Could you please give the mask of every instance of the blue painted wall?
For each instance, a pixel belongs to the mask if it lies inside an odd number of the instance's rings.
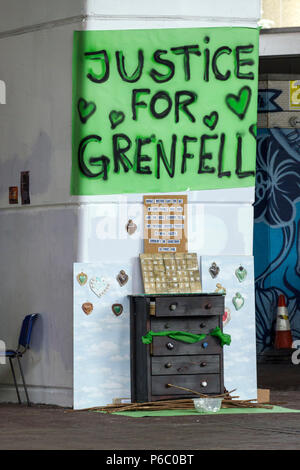
[[[274,330],[278,296],[283,293],[286,297],[293,338],[300,339],[300,214],[300,130],[290,129],[262,129],[258,131],[257,142],[257,157],[256,198],[254,208],[255,223],[254,228],[254,248],[256,300],[257,351],[260,352],[271,346],[274,340]]]

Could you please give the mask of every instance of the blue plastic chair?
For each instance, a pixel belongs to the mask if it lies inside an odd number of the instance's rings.
[[[19,404],[21,404],[21,400],[17,383],[14,369],[12,359],[17,359],[19,366],[27,401],[28,406],[31,405],[28,394],[20,359],[25,353],[29,349],[30,345],[31,336],[33,325],[39,314],[26,315],[23,321],[19,337],[18,346],[17,350],[6,350],[5,355],[9,360],[12,373],[17,394]]]

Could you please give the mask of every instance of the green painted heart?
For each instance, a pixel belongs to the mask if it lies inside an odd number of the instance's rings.
[[[125,118],[125,114],[121,111],[118,111],[112,110],[109,115],[109,119],[111,124],[111,128],[114,129],[123,122]]]
[[[123,311],[123,307],[122,304],[113,304],[112,306],[112,310],[115,315],[117,316],[121,315]]]
[[[78,111],[80,119],[82,123],[86,123],[89,118],[95,113],[96,109],[96,104],[93,102],[87,102],[84,98],[80,98],[78,101]]]
[[[216,127],[218,120],[218,113],[215,111],[214,111],[209,115],[204,116],[203,120],[204,124],[212,130]]]
[[[230,94],[229,93],[226,97],[226,103],[230,110],[235,114],[242,120],[245,116],[249,105],[250,103],[252,91],[251,90],[248,86],[244,86],[239,92],[238,95]]]

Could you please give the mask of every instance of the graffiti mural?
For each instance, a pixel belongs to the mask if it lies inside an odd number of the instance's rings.
[[[258,132],[257,143],[257,159],[256,192],[254,211],[255,221],[254,230],[254,251],[255,267],[257,347],[259,353],[272,345],[274,338],[274,329],[278,296],[283,293],[286,298],[293,339],[300,339],[300,253],[300,151],[300,129],[262,129]]]

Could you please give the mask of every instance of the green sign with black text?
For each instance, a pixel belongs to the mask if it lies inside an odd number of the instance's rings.
[[[71,195],[94,195],[122,193],[174,192],[188,190],[215,189],[254,186],[255,175],[257,103],[258,30],[254,28],[208,28],[132,30],[104,31],[82,31],[74,33],[73,70],[73,93],[72,166]]]

